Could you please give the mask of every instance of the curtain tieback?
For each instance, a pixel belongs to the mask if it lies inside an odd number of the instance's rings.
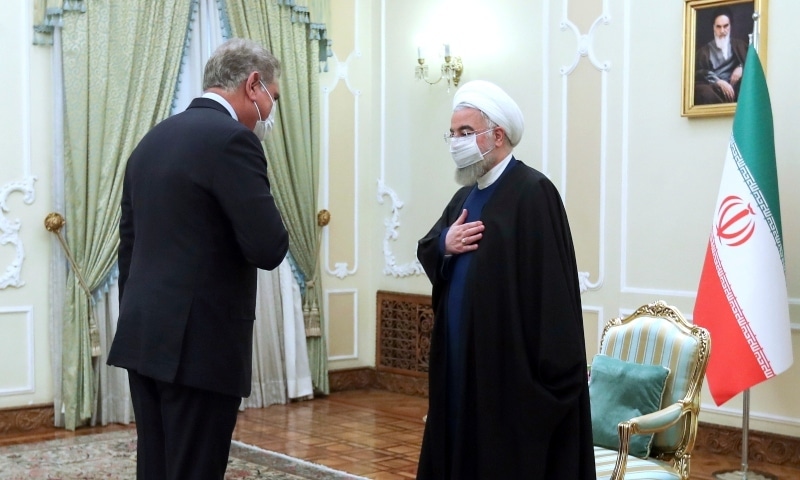
[[[317,293],[315,289],[315,284],[317,273],[319,255],[319,251],[321,244],[321,227],[327,226],[330,221],[331,216],[328,210],[322,209],[317,214],[317,226],[320,227],[317,232],[317,238],[315,252],[315,260],[311,280],[307,281],[305,285],[305,296],[303,308],[306,331],[306,337],[321,337],[320,313],[317,301]]]
[[[303,308],[304,319],[305,323],[306,337],[321,337],[320,314],[316,298],[315,285],[315,280],[306,281],[305,288],[305,296]]]
[[[89,337],[92,357],[97,357],[101,355],[100,338],[99,330],[97,324],[94,314],[94,302],[91,293],[63,236],[61,230],[66,222],[62,215],[54,212],[47,215],[45,219],[45,228],[56,235],[62,247],[76,277],[89,302],[89,316],[88,320],[89,332]]]

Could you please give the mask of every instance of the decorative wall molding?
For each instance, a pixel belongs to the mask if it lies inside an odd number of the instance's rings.
[[[386,275],[391,275],[395,277],[404,277],[414,275],[419,275],[424,273],[421,263],[416,259],[404,264],[397,265],[395,256],[392,252],[390,241],[396,240],[399,236],[398,229],[400,225],[399,211],[404,205],[395,191],[385,185],[384,181],[381,178],[378,182],[378,203],[383,204],[383,198],[386,196],[390,197],[392,214],[391,217],[384,219],[385,231],[383,240],[384,268],[383,273]]]
[[[331,318],[330,301],[330,297],[334,295],[348,295],[352,297],[352,302],[353,316],[351,320],[353,324],[352,327],[353,335],[351,342],[353,346],[353,350],[350,354],[342,355],[328,356],[328,361],[351,360],[358,359],[358,291],[355,289],[326,289],[324,295],[324,303],[323,310],[325,313],[325,332],[331,332],[329,323]],[[330,335],[325,335],[326,342],[329,342]],[[326,351],[330,352],[330,346],[327,345]]]
[[[0,246],[12,245],[15,251],[13,259],[0,276],[0,289],[4,289],[10,286],[17,287],[23,286],[24,282],[21,278],[21,271],[24,258],[24,248],[19,233],[22,224],[19,219],[9,220],[5,215],[9,210],[7,203],[8,196],[14,192],[22,192],[24,202],[29,205],[33,203],[35,199],[34,183],[37,178],[29,175],[22,180],[8,183],[0,187]]]
[[[25,337],[22,342],[26,345],[25,361],[27,361],[26,370],[26,380],[25,384],[8,388],[0,387],[0,396],[8,396],[22,394],[35,393],[35,382],[34,329],[33,306],[17,306],[15,307],[0,307],[0,318],[5,314],[17,314],[21,313],[25,314]],[[6,357],[3,361],[8,362],[7,353]],[[0,321],[1,326],[3,321]],[[0,330],[6,331],[1,328]]]
[[[398,277],[404,277],[423,274],[424,270],[416,258],[406,263],[398,264],[391,247],[391,242],[396,241],[399,236],[397,229],[400,225],[400,210],[404,203],[393,189],[387,185],[385,176],[386,144],[386,102],[387,96],[386,89],[386,0],[381,0],[381,31],[380,54],[381,62],[380,93],[380,174],[378,182],[377,202],[383,205],[385,195],[391,199],[391,216],[384,219],[385,231],[382,246],[384,257],[384,275]]]
[[[561,135],[561,150],[562,178],[560,190],[563,199],[567,199],[567,168],[568,164],[567,153],[569,113],[568,112],[568,78],[573,72],[582,58],[588,58],[590,62],[601,74],[600,167],[600,173],[599,184],[600,188],[599,215],[599,242],[598,277],[593,283],[590,279],[591,273],[583,271],[578,272],[580,289],[581,293],[591,290],[598,290],[603,286],[605,267],[605,234],[607,198],[606,189],[607,156],[608,150],[608,73],[612,67],[609,61],[599,61],[594,51],[595,33],[600,25],[610,25],[611,19],[608,0],[603,0],[603,6],[601,15],[595,19],[586,34],[582,34],[577,26],[568,17],[568,0],[563,0],[560,27],[562,31],[569,30],[575,35],[576,47],[571,63],[562,66],[559,71],[561,75],[562,90],[561,105],[562,112]],[[543,42],[543,48],[547,49],[548,42]]]
[[[609,25],[611,21],[607,0],[603,1],[603,13],[591,24],[588,34],[582,34],[577,26],[567,18],[568,1],[564,0],[562,18],[559,28],[563,31],[568,29],[573,32],[576,38],[576,44],[577,48],[571,64],[562,66],[560,73],[564,76],[569,76],[577,66],[582,57],[587,57],[593,66],[601,72],[606,72],[610,70],[610,61],[600,62],[597,58],[594,52],[594,35],[597,28],[600,24]]]
[[[541,29],[542,58],[541,81],[542,96],[541,137],[541,151],[542,171],[549,179],[549,139],[550,131],[549,127],[550,113],[550,54],[549,49],[550,41],[550,6],[551,0],[546,0],[542,2],[542,12],[541,16],[542,20]]]
[[[354,50],[350,52],[344,62],[339,61],[334,52],[332,62],[335,62],[335,73],[330,84],[321,86],[322,93],[321,98],[322,102],[321,128],[322,144],[321,188],[320,199],[323,209],[330,210],[330,121],[330,95],[342,80],[347,89],[353,95],[354,109],[353,130],[354,134],[353,143],[354,148],[353,165],[354,186],[353,197],[353,211],[352,216],[354,223],[353,239],[354,243],[353,257],[355,262],[351,268],[347,262],[336,262],[331,269],[330,264],[330,241],[329,228],[323,228],[322,247],[325,271],[330,275],[342,279],[357,272],[358,268],[359,248],[359,194],[360,134],[361,125],[360,120],[360,106],[359,102],[361,91],[355,88],[349,75],[349,64],[353,61],[362,57],[360,46],[360,31],[359,22],[360,0],[354,0]]]

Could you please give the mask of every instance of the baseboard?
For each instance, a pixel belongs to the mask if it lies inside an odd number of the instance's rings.
[[[16,435],[34,432],[44,429],[52,429],[54,425],[54,409],[53,404],[46,404],[44,405],[37,405],[0,409],[0,435]]]
[[[800,469],[800,438],[766,432],[748,430],[748,461],[757,461],[771,464],[791,467]],[[732,427],[701,422],[698,426],[698,432],[696,440],[696,449],[733,457],[738,459],[742,459],[742,450],[743,436],[741,428]]]
[[[329,388],[331,392],[335,392],[351,390],[355,390],[373,388],[377,388],[376,371],[372,368],[363,367],[365,368],[358,368],[337,370],[328,372]]]
[[[427,377],[423,377],[380,371],[373,368],[359,368],[333,371],[329,371],[329,384],[331,392],[364,389],[377,389],[410,395],[428,397],[428,382]]]

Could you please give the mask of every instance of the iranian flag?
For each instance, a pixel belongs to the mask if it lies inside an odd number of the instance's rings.
[[[764,73],[757,53],[751,44],[746,60],[733,125],[733,130],[724,164],[722,178],[694,311],[694,323],[709,329],[713,346],[707,372],[708,385],[716,405],[721,405],[739,393],[788,369],[793,361],[777,176],[771,107]]]

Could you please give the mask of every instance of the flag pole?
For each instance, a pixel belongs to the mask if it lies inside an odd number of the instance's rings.
[[[748,473],[748,462],[749,454],[748,450],[750,395],[750,388],[743,390],[742,440],[742,448],[741,471],[715,472],[714,477],[721,480],[732,480],[736,479],[749,480],[762,480],[777,479],[773,476],[767,477],[758,472],[752,471]],[[750,41],[757,53],[759,44],[758,42],[760,33],[758,20],[760,16],[758,12],[752,13],[753,25],[753,30],[749,37]]]
[[[750,389],[743,390],[742,442],[742,451],[741,470],[737,471],[723,471],[714,473],[714,478],[721,480],[779,480],[773,475],[769,475],[756,471],[748,471],[748,460],[749,456],[748,449],[749,417],[750,403]]]

